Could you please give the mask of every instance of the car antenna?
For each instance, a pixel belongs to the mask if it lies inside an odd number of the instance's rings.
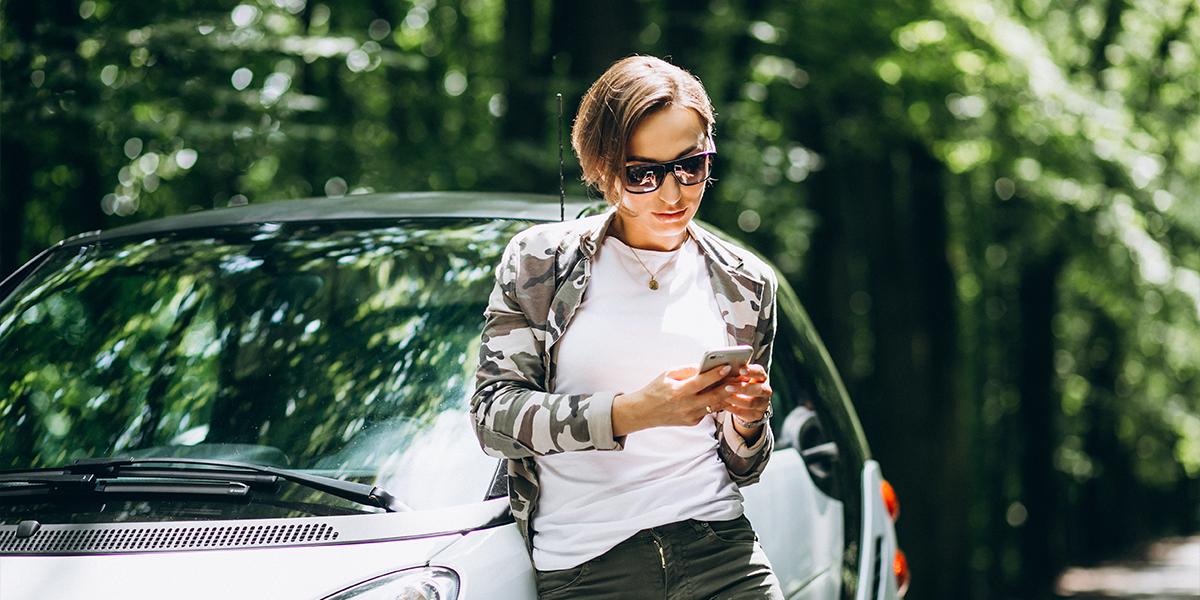
[[[559,160],[560,207],[560,221],[565,221],[565,196],[563,172],[563,135],[562,112],[562,95],[560,92],[557,96],[558,124]]]

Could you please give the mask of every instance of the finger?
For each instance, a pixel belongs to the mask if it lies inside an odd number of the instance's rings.
[[[728,394],[735,396],[770,398],[770,385],[765,382],[758,383],[732,382],[726,384],[722,389]]]
[[[766,413],[766,409],[753,409],[741,407],[734,405],[727,405],[722,409],[729,414],[737,417],[745,422],[752,422],[760,420]]]
[[[742,384],[732,383],[728,384],[723,388],[727,393],[748,397],[756,397],[769,398],[772,393],[770,386],[764,382],[759,383],[740,383]]]
[[[728,400],[728,395],[721,391],[719,387],[711,390],[705,390],[689,396],[683,399],[685,410],[700,410],[701,416],[709,414],[718,413],[725,409],[726,404]]]
[[[723,365],[698,374],[694,377],[691,389],[699,390],[703,390],[715,384],[730,374],[732,367],[728,365]]]
[[[749,396],[737,394],[733,394],[728,396],[722,401],[722,405],[737,410],[765,412],[769,408],[770,404],[769,396]]]
[[[739,372],[740,377],[756,381],[765,381],[767,377],[766,371],[761,365],[755,364],[746,364]]]
[[[697,374],[697,369],[693,366],[681,366],[673,368],[665,372],[664,375],[673,379],[680,380],[684,380],[694,376]]]
[[[699,406],[703,411],[706,407],[708,413],[717,413],[730,407],[733,402],[735,402],[734,395],[726,392],[719,384],[711,389],[706,390],[691,397],[691,401],[695,402],[694,406]]]
[[[772,391],[768,383],[752,384],[742,386],[728,385],[721,388],[723,405],[730,407],[735,410],[744,410],[765,412],[770,405]]]
[[[765,412],[771,403],[767,397],[753,397],[734,395],[729,397],[722,402],[722,406],[734,410],[757,412]]]

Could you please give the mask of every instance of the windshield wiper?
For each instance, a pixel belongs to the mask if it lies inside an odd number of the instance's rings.
[[[186,464],[220,468],[221,476],[236,475],[236,470],[249,471],[269,475],[361,504],[378,507],[390,512],[402,512],[413,510],[380,487],[288,470],[242,462],[191,458],[141,458],[118,457],[106,458],[76,459],[65,471],[73,474],[89,473],[101,476],[108,473],[126,473],[133,464]],[[161,476],[176,469],[158,469],[155,476]],[[195,474],[198,469],[184,469],[188,476]]]
[[[252,487],[246,483],[228,480],[234,478],[214,478],[221,481],[117,481],[112,478],[102,478],[90,473],[74,474],[56,469],[52,471],[12,471],[0,473],[0,484],[10,484],[0,486],[0,498],[33,501],[50,496],[57,497],[84,496],[92,494],[157,494],[236,498],[244,498]],[[23,483],[29,485],[10,485]]]
[[[234,495],[244,495],[253,485],[272,484],[278,478],[361,504],[378,507],[390,512],[411,511],[409,507],[382,488],[333,478],[241,462],[190,458],[144,458],[117,457],[78,459],[62,469],[0,472],[0,482],[20,482],[58,486],[76,487],[84,491],[89,487],[96,491],[132,493],[143,492],[167,492]],[[140,483],[104,481],[129,477],[166,479],[210,479],[216,482],[193,481],[186,483],[150,482]],[[195,465],[207,468],[138,468],[138,465]],[[26,495],[18,488],[1,491],[2,495]]]

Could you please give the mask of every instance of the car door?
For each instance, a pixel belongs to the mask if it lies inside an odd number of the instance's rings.
[[[774,567],[788,598],[816,598],[833,600],[841,596],[844,567],[854,574],[857,551],[861,518],[859,476],[867,451],[860,427],[827,354],[798,300],[786,283],[780,283],[778,322],[771,374],[776,450],[759,484],[743,488],[746,510]],[[845,540],[852,540],[849,554]]]

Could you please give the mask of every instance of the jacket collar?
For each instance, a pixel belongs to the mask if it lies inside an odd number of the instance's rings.
[[[602,218],[598,220],[596,226],[581,232],[580,237],[580,247],[581,251],[588,261],[592,260],[597,249],[607,234],[609,228],[615,219],[617,212],[615,208],[611,208],[602,214]]]

